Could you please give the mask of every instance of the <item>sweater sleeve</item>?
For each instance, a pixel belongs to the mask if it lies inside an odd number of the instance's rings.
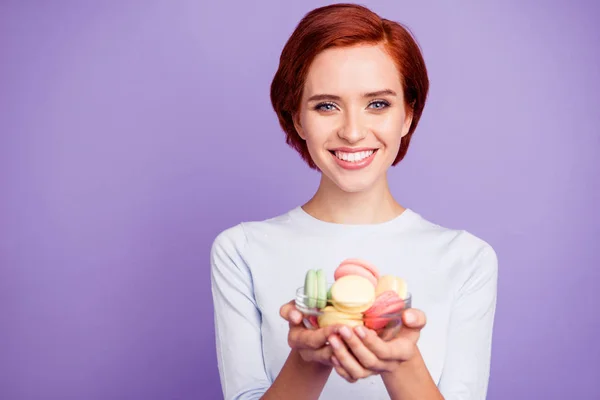
[[[214,315],[216,350],[222,389],[225,400],[244,400],[259,399],[267,390],[271,384],[265,370],[262,349],[261,324],[261,314],[254,296],[252,276],[244,257],[247,241],[242,225],[240,224],[219,234],[213,243],[210,254],[211,266],[211,286],[214,309]]]
[[[451,314],[448,336],[448,349],[441,378],[438,387],[445,400],[486,400],[491,361],[492,334],[495,314],[497,295],[498,265],[496,253],[491,247],[486,246],[480,253],[468,278],[462,286]]]

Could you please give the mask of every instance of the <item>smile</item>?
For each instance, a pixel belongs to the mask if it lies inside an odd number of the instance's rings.
[[[345,169],[352,170],[361,169],[367,167],[372,161],[377,153],[377,149],[366,149],[359,151],[353,151],[331,150],[330,152],[335,160],[339,166]]]

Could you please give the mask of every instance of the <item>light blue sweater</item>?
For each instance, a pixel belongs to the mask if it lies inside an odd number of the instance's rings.
[[[497,288],[497,259],[494,250],[484,241],[467,232],[445,228],[432,223],[410,209],[389,222],[366,225],[345,225],[320,221],[298,207],[286,213],[268,220],[241,223],[220,233],[214,241],[211,252],[211,278],[215,317],[216,347],[221,382],[225,399],[259,399],[278,375],[290,351],[287,343],[288,323],[279,316],[280,307],[294,298],[296,289],[303,285],[305,273],[309,268],[323,268],[331,281],[336,267],[345,258],[363,258],[375,264],[382,274],[391,274],[404,278],[413,297],[412,306],[423,311],[427,317],[427,325],[422,331],[418,345],[429,371],[446,400],[483,400],[486,396],[490,367],[491,347]],[[390,399],[379,375],[350,384],[333,371],[322,393],[321,399]]]

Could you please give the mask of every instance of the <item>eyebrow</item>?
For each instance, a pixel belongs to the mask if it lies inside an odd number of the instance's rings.
[[[390,89],[385,89],[383,90],[375,91],[362,94],[362,98],[367,98],[374,97],[390,95],[393,96],[397,96],[396,92]],[[336,101],[342,100],[340,96],[328,94],[319,94],[309,97],[308,101],[331,100],[338,100]]]

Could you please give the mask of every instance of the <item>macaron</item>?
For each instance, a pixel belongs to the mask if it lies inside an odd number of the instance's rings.
[[[405,301],[399,296],[397,292],[393,290],[389,290],[384,292],[377,297],[371,307],[364,312],[364,322],[366,327],[376,330],[384,327],[394,318],[390,318],[390,315],[397,314],[405,308]]]
[[[362,315],[358,314],[348,314],[338,310],[332,306],[327,306],[322,310],[322,314],[318,318],[318,324],[321,329],[328,326],[340,324],[352,327],[357,326],[363,326],[364,324],[362,319]]]
[[[306,272],[304,287],[304,294],[306,298],[306,305],[310,308],[316,307],[317,299],[317,285],[316,270],[311,269]]]
[[[324,271],[320,269],[318,270],[311,269],[307,271],[305,278],[304,291],[306,299],[306,305],[310,308],[316,308],[314,307],[322,308],[326,306],[327,300],[327,285]]]
[[[324,308],[327,304],[327,295],[328,291],[325,273],[322,269],[318,269],[316,274],[317,278],[317,306],[319,309]]]
[[[358,275],[363,277],[367,279],[371,282],[373,286],[376,286],[380,275],[378,269],[372,264],[364,260],[355,258],[353,259],[347,259],[341,262],[334,272],[334,279],[337,280],[342,277],[350,275]]]
[[[401,278],[391,275],[386,275],[380,277],[377,283],[376,288],[376,297],[387,291],[392,291],[396,292],[401,299],[405,299],[407,296],[407,285],[405,281]]]
[[[348,275],[339,278],[332,284],[331,291],[332,303],[335,308],[340,311],[353,314],[360,313],[370,308],[375,300],[375,288],[369,279],[358,275]]]

